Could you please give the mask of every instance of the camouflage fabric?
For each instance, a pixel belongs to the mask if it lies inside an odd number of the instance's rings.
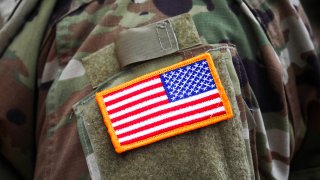
[[[2,9],[1,10],[5,8],[6,9],[2,11],[1,16],[3,19],[3,27],[0,26],[1,27],[0,34],[0,42],[1,40],[0,49],[0,54],[2,54],[5,49],[14,38],[17,33],[18,33],[20,29],[28,20],[28,14],[32,19],[32,14],[36,14],[37,12],[36,11],[39,5],[37,0],[29,0],[21,1],[15,0],[17,1],[11,1],[7,2],[7,1],[2,2],[3,6],[4,7],[0,7]]]
[[[291,169],[291,179],[311,179],[315,178],[316,179],[320,177],[319,159],[320,159],[319,152],[316,150],[319,149],[319,143],[317,139],[319,139],[319,115],[315,113],[316,109],[320,107],[313,102],[315,106],[314,106],[313,110],[309,109],[309,113],[314,112],[309,116],[314,116],[311,121],[306,121],[307,131],[304,140],[304,144],[293,159]],[[316,50],[319,58],[320,53],[320,49],[319,45],[320,39],[320,24],[316,17],[320,15],[320,2],[312,0],[303,0],[302,2],[306,10],[306,14],[310,16],[310,20],[312,29],[315,33],[310,35],[312,38],[317,49]],[[317,89],[317,94],[319,94],[319,89]],[[319,76],[319,74],[315,76]]]
[[[319,178],[320,155],[316,150],[320,148],[319,140],[320,132],[319,118],[320,108],[319,96],[320,90],[320,67],[312,32],[307,18],[298,0],[291,1],[287,0],[276,1],[272,0],[186,0],[182,1],[164,0],[118,0],[102,1],[76,0],[58,1],[51,0],[39,2],[23,27],[6,48],[0,60],[1,93],[0,114],[0,172],[7,177],[46,179],[86,179],[90,177],[88,167],[97,170],[96,161],[86,161],[86,156],[93,152],[91,143],[82,149],[81,142],[90,142],[90,134],[81,134],[86,127],[79,121],[79,137],[76,118],[72,106],[94,91],[81,60],[112,43],[120,32],[129,28],[146,25],[163,19],[185,13],[191,14],[201,38],[209,44],[224,43],[233,43],[237,50],[231,50],[233,66],[236,72],[232,78],[234,85],[238,80],[240,89],[237,97],[242,123],[242,129],[248,128],[249,137],[244,139],[246,150],[251,150],[247,157],[252,158],[252,167],[255,179],[281,179],[309,177],[307,178]]]
[[[10,18],[10,15],[13,14],[14,9],[16,8],[19,2],[18,0],[13,1],[7,0],[1,0],[0,3],[0,7],[1,11],[0,16],[0,28],[2,28]]]
[[[38,5],[39,10],[33,14],[29,16],[28,21],[24,24],[23,28],[18,35],[14,37],[14,40],[6,49],[1,57],[0,64],[0,76],[1,82],[0,86],[1,92],[0,99],[0,147],[1,157],[5,160],[0,162],[5,164],[3,165],[9,167],[15,171],[15,175],[19,177],[23,177],[28,179],[32,178],[35,165],[35,135],[36,113],[35,102],[37,89],[36,88],[36,72],[37,58],[40,51],[40,47],[43,35],[45,34],[45,28],[44,24],[46,24],[54,7],[55,1],[49,1]]]

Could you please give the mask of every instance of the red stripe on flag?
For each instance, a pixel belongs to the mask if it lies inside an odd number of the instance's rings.
[[[151,95],[137,100],[126,104],[114,109],[110,110],[108,110],[109,115],[110,114],[113,114],[120,111],[128,108],[138,104],[154,98],[159,97],[167,94],[165,92],[164,90],[163,92],[161,92],[154,94]],[[111,121],[114,122],[116,121]]]
[[[113,128],[116,130],[121,129],[125,127],[133,125],[144,121],[160,115],[163,114],[173,111],[176,111],[183,108],[194,105],[198,104],[202,102],[211,100],[219,97],[219,94],[217,93],[197,100],[186,103],[176,106],[166,109],[161,110],[145,116],[127,123],[120,125],[116,127]],[[143,110],[137,110],[137,112],[136,114],[143,112]],[[130,117],[129,115],[126,117]]]
[[[123,89],[121,89],[111,92],[106,95],[103,96],[104,99],[105,97],[113,95],[119,92],[121,92],[127,89],[129,89],[135,86],[139,85],[148,81],[154,80],[155,79],[160,78],[160,75],[155,75],[157,76],[153,76],[144,80],[138,82],[128,86]]]
[[[174,121],[178,119],[179,119],[193,115],[194,115],[200,112],[203,112],[215,109],[215,108],[220,107],[224,104],[222,102],[220,103],[214,104],[201,108],[197,109],[181,114],[176,115],[160,121],[150,124],[144,126],[127,132],[116,136],[119,138],[122,138],[130,135],[135,134],[141,131],[153,128],[154,127],[158,126],[162,124],[164,124],[168,122]],[[161,112],[160,114],[162,114]]]
[[[158,106],[164,105],[169,103],[169,100],[167,99],[165,100],[163,100],[149,105],[133,111],[114,118],[112,118],[113,123],[114,122],[124,119],[124,118],[132,116],[142,112],[146,111],[150,109],[152,109]]]
[[[120,143],[121,145],[125,145],[129,144],[142,140],[146,139],[150,137],[155,136],[168,131],[182,127],[188,125],[196,123],[207,119],[211,117],[209,116],[203,116],[205,117],[195,119],[191,121],[186,122],[181,124],[176,125],[163,129],[159,130],[154,132],[137,138]],[[226,113],[224,110],[223,112],[219,112],[212,115],[210,116],[218,116]]]
[[[150,86],[145,87],[136,91],[119,97],[115,99],[109,101],[105,103],[107,105],[105,106],[115,104],[119,102],[127,99],[132,97],[143,93],[149,91],[163,86],[161,82]]]

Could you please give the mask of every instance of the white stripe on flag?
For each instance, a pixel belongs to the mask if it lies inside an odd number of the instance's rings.
[[[150,105],[154,104],[161,101],[166,100],[168,99],[166,95],[165,95],[145,101],[141,103],[139,103],[136,105],[130,107],[126,109],[116,112],[112,114],[109,114],[109,117],[112,119],[120,116],[131,112],[141,108],[143,108]]]
[[[166,90],[162,87],[158,87],[160,88],[156,88],[137,95],[124,100],[108,106],[106,107],[107,111],[109,111],[122,106],[126,104],[130,103],[134,101],[136,101],[142,98],[147,97],[154,94],[165,91]]]
[[[136,91],[146,87],[160,83],[161,83],[161,79],[159,78],[155,79],[154,79],[137,85],[125,90],[114,94],[106,97],[104,98],[104,102],[107,102],[118,98],[124,95],[129,94]]]
[[[116,122],[112,123],[113,127],[116,127],[125,123],[127,123],[141,117],[158,111],[164,109],[166,109],[184,104],[188,102],[189,102],[204,98],[209,96],[212,95],[218,94],[218,90],[216,89],[209,91],[187,98],[177,101],[162,105],[146,111],[145,112],[128,117]],[[112,117],[113,114],[109,114],[111,119],[115,117]],[[137,109],[141,108],[143,107],[137,107]],[[126,111],[125,109],[124,111]],[[131,112],[130,110],[129,112]],[[116,114],[115,112],[114,114]]]
[[[164,120],[171,117],[179,115],[195,110],[202,108],[221,102],[221,98],[217,98],[215,99],[199,103],[192,106],[188,106],[188,107],[166,113],[159,116],[153,117],[155,118],[148,119],[139,123],[117,130],[115,131],[116,135],[119,135],[135,129],[151,124],[159,121]],[[143,116],[136,118],[143,118]]]
[[[223,111],[225,111],[225,108],[222,106],[215,109],[192,115],[190,116],[175,120],[175,121],[168,122],[152,128],[142,131],[139,132],[122,138],[118,138],[120,143],[134,139],[142,136],[147,135],[154,132],[177,125],[199,118]]]

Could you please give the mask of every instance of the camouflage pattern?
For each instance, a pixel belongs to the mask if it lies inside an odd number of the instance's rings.
[[[57,1],[52,0],[38,3],[27,22],[7,47],[0,59],[1,94],[0,107],[0,172],[10,178],[10,173],[31,180],[35,166],[34,179],[89,179],[88,167],[97,167],[87,162],[85,155],[92,153],[93,149],[82,149],[79,136],[82,142],[90,140],[86,134],[81,134],[84,124],[78,123],[80,136],[78,134],[77,123],[72,106],[93,91],[81,60],[113,42],[119,32],[132,27],[141,26],[187,12],[191,14],[196,24],[197,29],[203,40],[210,44],[223,43],[233,43],[238,51],[232,51],[233,66],[236,72],[233,83],[239,82],[241,95],[236,96],[241,114],[242,128],[249,130],[249,140],[244,140],[247,148],[251,150],[247,156],[252,158],[252,167],[256,179],[275,179],[302,178],[319,178],[320,155],[316,150],[320,148],[319,140],[320,136],[320,103],[319,99],[320,87],[320,67],[313,34],[307,18],[298,0],[283,0],[279,1],[269,0],[186,0],[182,1],[162,0],[117,0],[101,1],[77,0]]]
[[[49,18],[53,9],[55,1],[48,1],[45,3],[39,4],[38,10],[28,17],[28,20],[24,24],[23,28],[18,35],[14,37],[14,40],[6,49],[1,57],[0,64],[0,87],[1,91],[0,100],[0,149],[1,159],[5,159],[1,163],[13,170],[15,176],[22,177],[28,179],[32,178],[35,165],[35,133],[36,115],[35,100],[37,96],[34,94],[37,92],[36,85],[36,74],[37,58],[40,51],[40,47],[45,30],[45,25]],[[6,176],[0,176],[5,179]]]
[[[319,102],[315,101],[311,102],[309,100],[310,104],[308,110],[309,115],[310,119],[308,118],[305,124],[307,128],[303,146],[298,150],[295,156],[292,161],[291,172],[292,170],[291,179],[310,179],[314,178],[316,179],[320,177],[320,170],[319,166],[320,154],[316,149],[319,149],[320,144],[318,140],[320,138],[319,129],[319,116],[318,112],[319,108]],[[316,33],[310,34],[311,38],[316,46],[316,52],[319,58],[320,53],[320,49],[319,45],[320,39],[320,24],[316,17],[320,15],[319,7],[319,1],[309,0],[303,0],[302,2],[306,10],[306,13],[311,16],[310,21],[312,26],[306,26],[311,29]],[[309,54],[309,58],[308,61],[312,62],[308,67],[313,66],[317,67],[319,62],[320,61],[311,60],[316,58],[312,58],[312,54]],[[319,79],[320,76],[318,71],[314,70],[317,74],[313,76]],[[319,93],[319,88],[313,91],[318,95]],[[307,19],[305,15],[302,12],[303,19]],[[307,86],[304,84],[304,88]],[[314,83],[318,81],[312,82]],[[319,84],[316,85],[319,86]]]
[[[12,1],[10,0],[0,0],[0,10],[1,8],[0,17],[0,28],[2,28],[10,18],[10,15],[13,14],[14,9],[19,5],[17,4],[21,1],[17,0]]]
[[[40,7],[40,2],[39,4],[37,0],[27,0],[21,1],[17,0],[16,1],[12,1],[8,2],[6,1],[3,2],[3,6],[1,10],[5,8],[9,8],[4,10],[3,10],[0,16],[4,19],[3,26],[0,31],[0,42],[1,40],[0,49],[0,54],[2,54],[7,47],[8,47],[10,43],[15,37],[25,23],[29,21],[28,18],[31,18],[38,13],[36,9]],[[50,12],[48,15],[50,16]],[[52,4],[51,1],[50,4]]]

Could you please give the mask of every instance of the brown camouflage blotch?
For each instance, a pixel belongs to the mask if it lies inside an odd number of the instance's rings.
[[[50,176],[50,179],[73,179],[83,173],[88,173],[88,169],[82,148],[80,142],[77,131],[76,123],[70,123],[59,130],[50,137],[45,136],[41,136],[42,138],[40,141],[38,148],[37,159],[35,174],[35,179],[46,179]],[[43,132],[45,133],[50,125],[50,123],[45,123]],[[75,118],[71,121],[74,122]]]
[[[88,36],[95,26],[95,25],[87,20],[83,20],[85,21],[80,21],[82,22],[72,24],[69,26],[70,34],[71,35],[67,36],[64,37],[66,41],[70,40],[70,41],[74,40],[81,41],[85,40],[87,36]]]
[[[52,122],[58,123],[58,119],[59,120],[63,119],[63,117],[69,115],[72,110],[72,106],[77,102],[83,98],[87,95],[92,91],[92,87],[88,85],[89,86],[84,87],[82,90],[75,92],[69,96],[68,100],[61,105],[54,113],[56,115],[53,115],[54,119],[57,119],[54,121]],[[51,115],[52,114],[49,114],[49,118]]]
[[[13,147],[17,147],[24,151],[29,151],[32,147],[33,139],[32,141],[33,135],[33,122],[34,124],[33,117],[34,119],[33,112],[33,91],[25,86],[25,85],[12,78],[15,76],[11,74],[10,70],[9,72],[5,73],[1,73],[0,82],[7,82],[5,83],[0,83],[0,87],[1,91],[7,93],[1,93],[0,96],[1,101],[0,106],[0,133],[1,137],[5,136],[10,137]],[[6,116],[8,111],[12,109],[19,109],[25,116],[25,124],[17,126],[15,123],[9,122]]]
[[[290,30],[288,29],[284,30],[282,32],[284,39],[285,43],[288,43],[289,41],[289,36]]]
[[[110,12],[113,11],[114,11],[120,6],[116,3],[112,3],[114,4],[110,4]]]
[[[244,104],[244,103],[243,99],[241,95],[236,95],[237,104],[240,112],[240,120],[243,122],[247,122],[247,118],[245,109]]]
[[[109,5],[114,4],[116,1],[117,0],[108,0],[106,1],[107,5]]]
[[[93,14],[95,13],[102,8],[103,8],[108,4],[110,4],[110,2],[108,2],[109,0],[105,1],[103,1],[105,2],[101,4],[97,1],[93,1],[88,5],[85,7],[84,11],[88,13],[89,14]]]
[[[256,179],[258,179],[259,176],[258,165],[259,167],[257,150],[256,141],[256,129],[254,128],[249,131],[250,143],[251,154],[252,156],[253,166],[255,174]]]
[[[268,162],[271,163],[272,161],[272,157],[271,153],[269,149],[264,149],[266,150],[266,154],[260,157],[260,159],[264,161],[264,162]]]
[[[268,24],[267,31],[267,32],[270,37],[272,44],[276,47],[281,47],[285,44],[285,40],[281,34],[281,30],[279,26],[277,24],[280,22],[272,21]]]
[[[119,34],[119,32],[123,30],[124,28],[122,27],[120,27],[111,32],[102,33],[98,34],[90,35],[87,37],[85,41],[79,49],[78,51],[81,52],[94,52],[113,42],[115,37]]]
[[[251,103],[253,100],[253,98],[251,92],[251,88],[249,83],[248,81],[242,89],[242,96],[246,99],[244,100],[250,102],[252,106],[253,104]],[[256,107],[254,108],[259,108],[257,107]],[[251,108],[250,106],[249,108]]]
[[[270,22],[269,22],[266,30],[271,42],[272,42],[273,46],[277,47],[281,47],[280,48],[284,46],[286,42],[287,42],[283,36],[281,29],[280,22],[280,15],[277,8],[273,6],[269,7],[272,9],[274,15],[274,19]]]
[[[118,28],[111,32],[109,32],[98,34],[90,35],[89,31],[93,31],[92,30],[93,27],[88,28],[85,24],[81,25],[81,24],[76,26],[73,24],[74,27],[72,28],[74,33],[71,37],[65,37],[70,40],[75,39],[80,39],[84,40],[84,41],[78,51],[81,52],[94,52],[111,43],[115,40],[114,39],[120,31],[124,30],[126,28],[119,26],[117,23],[116,26]],[[151,20],[143,23],[139,24],[139,26],[155,22],[160,20],[166,18],[166,16],[156,9],[153,4],[148,4],[153,2],[149,1],[146,1],[149,3],[141,4],[137,4],[133,3],[129,4],[128,11],[146,11],[151,12],[156,14]],[[99,23],[99,25],[105,26],[103,25],[106,24],[106,17],[108,21],[110,14],[102,18]],[[81,38],[78,38],[77,32],[78,34],[80,33],[76,30],[81,30],[86,32],[82,32],[82,34]],[[113,3],[111,9],[116,10],[118,7],[118,5]],[[119,20],[116,18],[115,22],[107,23],[111,28],[114,23]],[[118,17],[120,22],[123,17]]]
[[[289,17],[294,16],[298,18],[298,14],[297,14],[295,9],[293,9],[293,8],[290,4],[292,3],[288,1],[290,0],[282,0],[278,2],[277,11],[279,13],[280,17],[280,21],[281,21]]]
[[[11,74],[10,78],[13,77],[17,77],[17,74],[20,74],[26,77],[29,77],[29,73],[27,68],[23,62],[19,59],[1,59],[0,64],[0,72],[4,72],[2,73],[7,75],[10,74]],[[6,82],[4,81],[6,80],[2,81],[0,82]]]
[[[122,18],[121,16],[107,15],[108,16],[104,16],[100,22],[99,25],[108,27],[113,26],[111,27],[117,26]]]
[[[72,58],[74,54],[78,49],[78,47],[74,47],[76,48],[72,48],[68,49],[69,51],[58,54],[57,55],[57,59],[59,60],[59,64],[61,67],[65,67]]]
[[[272,151],[271,153],[272,157],[273,160],[277,160],[282,162],[283,163],[287,165],[290,165],[290,160],[291,162],[290,158],[282,156],[282,155],[277,152]]]
[[[279,100],[280,106],[278,107],[282,107],[282,108],[279,113],[283,116],[287,116],[288,112],[288,109],[286,101],[285,93],[283,85],[282,74],[282,68],[280,62],[278,62],[277,57],[273,50],[273,49],[274,48],[269,45],[265,45],[261,47],[260,46],[260,50],[264,64],[264,65],[269,68],[266,68],[268,75],[268,77],[271,83],[272,87],[269,88],[272,88],[278,94],[280,98]]]
[[[35,178],[38,179],[42,179],[46,177],[48,172],[53,179],[59,179],[67,177],[72,178],[84,172],[88,171],[83,151],[82,150],[77,132],[77,128],[76,126],[75,119],[70,119],[72,123],[65,124],[60,128],[55,129],[53,134],[50,130],[55,126],[66,116],[74,118],[74,115],[68,116],[72,109],[72,105],[74,104],[88,94],[93,89],[89,86],[86,86],[85,88],[72,94],[68,100],[56,111],[46,116],[45,108],[38,111],[39,119],[36,132],[37,146],[38,150],[36,167]],[[42,97],[42,101],[39,101],[39,104],[45,104],[45,97],[47,92],[43,92]],[[72,162],[74,167],[70,167],[68,163],[62,162],[64,161]],[[62,149],[68,145],[68,152]],[[51,136],[47,135],[51,132]],[[55,167],[54,169],[51,167]]]

